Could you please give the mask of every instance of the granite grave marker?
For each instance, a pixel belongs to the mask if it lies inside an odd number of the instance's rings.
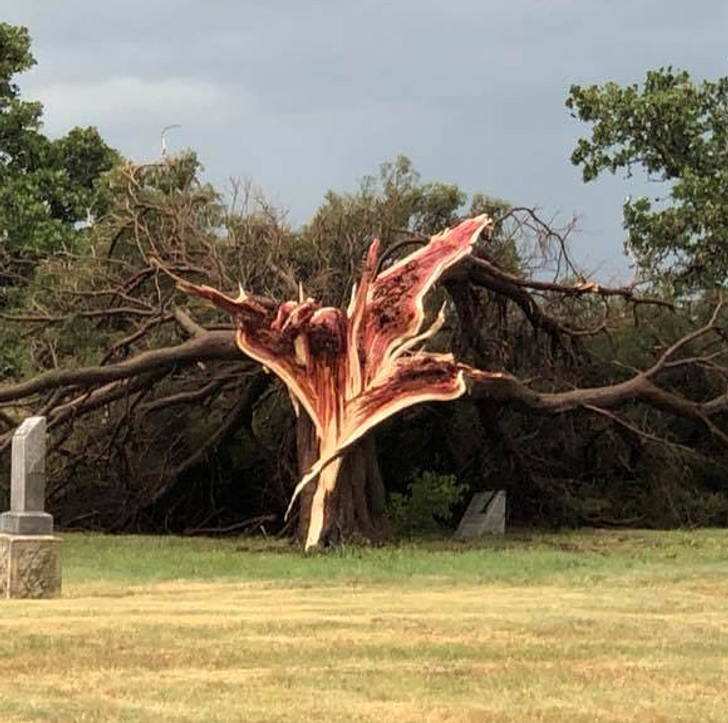
[[[37,598],[58,597],[61,587],[61,568],[60,539],[53,536],[53,517],[44,511],[45,491],[46,421],[44,417],[30,417],[23,422],[13,436],[11,454],[10,510],[0,514],[0,598]]]

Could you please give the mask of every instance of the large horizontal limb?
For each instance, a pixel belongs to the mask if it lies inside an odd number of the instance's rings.
[[[640,373],[625,381],[606,386],[582,388],[560,392],[539,392],[529,387],[515,377],[507,374],[494,375],[474,370],[466,373],[469,395],[477,399],[488,399],[500,404],[514,403],[542,413],[556,414],[579,409],[599,408],[604,409],[619,407],[631,401],[642,401],[660,410],[697,421],[705,425],[716,439],[728,446],[728,435],[712,421],[711,417],[728,410],[728,391],[702,402],[693,401],[660,388],[646,373]]]
[[[223,331],[213,331],[198,334],[178,345],[145,351],[127,360],[105,366],[95,366],[78,369],[61,369],[48,371],[24,382],[0,387],[0,403],[15,401],[36,394],[63,387],[80,387],[84,388],[132,377],[182,362],[213,360],[239,360],[244,358],[237,346],[232,333]]]

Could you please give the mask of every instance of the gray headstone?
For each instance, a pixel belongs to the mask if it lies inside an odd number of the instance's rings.
[[[488,534],[495,535],[503,535],[505,531],[506,499],[506,494],[505,490],[478,492],[473,497],[456,531],[455,536],[464,539],[475,539]]]
[[[0,532],[11,534],[25,534],[38,535],[51,534],[53,530],[52,516],[44,512],[45,494],[46,417],[30,417],[22,423],[13,436],[11,463],[11,498],[10,511],[0,515]]]

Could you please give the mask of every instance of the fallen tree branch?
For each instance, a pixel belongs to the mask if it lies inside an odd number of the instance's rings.
[[[655,297],[643,297],[636,294],[634,286],[608,287],[584,280],[572,285],[518,277],[503,270],[493,263],[483,258],[471,257],[468,261],[474,266],[491,276],[504,282],[520,288],[528,289],[545,292],[553,292],[566,297],[576,297],[588,295],[596,295],[604,297],[619,297],[629,302],[655,305],[674,309],[674,304]]]
[[[27,381],[0,388],[0,403],[14,401],[36,394],[62,387],[87,387],[127,378],[161,367],[198,360],[240,360],[244,358],[235,343],[233,335],[228,332],[205,332],[178,345],[143,352],[132,358],[115,364],[77,369],[61,369],[45,372]]]
[[[496,375],[474,371],[466,373],[469,394],[476,399],[486,398],[501,404],[514,403],[544,413],[560,413],[591,406],[606,408],[618,407],[631,401],[643,401],[660,410],[697,421],[706,426],[714,437],[728,447],[728,435],[715,425],[709,418],[728,410],[728,391],[704,402],[691,401],[658,387],[644,372],[625,381],[606,386],[576,389],[562,392],[539,392],[528,387],[516,378],[507,374]]]
[[[164,476],[170,479],[176,479],[188,470],[200,463],[225,440],[227,436],[243,425],[249,424],[252,417],[253,407],[258,398],[269,384],[271,380],[270,376],[261,371],[248,384],[237,402],[228,412],[219,426],[193,453],[182,462],[177,465]]]

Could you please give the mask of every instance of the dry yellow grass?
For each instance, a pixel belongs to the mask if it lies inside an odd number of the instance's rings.
[[[67,584],[63,599],[52,601],[6,601],[0,607],[0,721],[378,721],[728,721],[728,565],[707,561],[698,549],[694,566],[684,554],[673,571],[621,568],[605,555],[606,573],[595,582],[593,565],[589,577],[561,575],[534,583],[449,580],[441,568],[434,578],[367,580],[358,563],[348,580],[272,579],[165,580],[143,584],[91,578]],[[507,554],[537,554],[527,547]],[[485,551],[483,565],[495,553]],[[720,542],[728,553],[728,537]]]

